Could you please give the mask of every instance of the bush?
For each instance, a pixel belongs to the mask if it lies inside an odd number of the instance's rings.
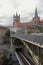
[[[10,34],[10,30],[7,30],[5,34],[6,37],[3,39],[3,44],[11,45],[10,44],[10,37],[9,39]]]
[[[43,33],[43,30],[39,31],[42,33]]]
[[[33,30],[28,30],[27,33],[30,33],[28,34],[33,33],[34,33]]]
[[[10,36],[10,30],[7,30],[5,34],[5,36]]]

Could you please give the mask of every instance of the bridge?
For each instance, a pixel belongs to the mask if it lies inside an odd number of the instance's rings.
[[[15,52],[15,54],[17,56],[17,59],[19,56],[18,55],[20,55],[21,58],[21,54],[24,57],[24,55],[23,55],[25,53],[26,54],[26,57],[29,57],[29,60],[31,60],[32,63],[33,63],[34,65],[43,65],[43,34],[42,35],[33,35],[33,34],[22,34],[22,33],[15,33],[15,34],[11,34],[11,37],[8,37],[8,38],[11,38],[12,40],[14,40],[14,47],[17,52],[17,53]],[[20,51],[19,49],[21,49]],[[35,62],[33,63],[33,61]],[[20,63],[20,60],[19,60]],[[23,52],[25,52],[23,53]],[[4,38],[4,37],[3,37]],[[25,59],[26,59],[26,58]],[[31,59],[30,58],[31,58]],[[32,60],[31,59],[32,59]],[[27,60],[26,61],[27,61]],[[27,63],[27,62],[26,63]],[[29,63],[30,64],[30,63]],[[35,64],[34,63],[35,63]]]
[[[37,65],[43,65],[43,35],[38,35],[26,34],[18,33],[14,33],[16,34],[12,34],[11,37],[17,40],[18,40],[22,41],[20,43],[22,42],[24,46],[24,51],[22,52],[25,52],[25,50],[27,54],[28,52],[32,57],[34,61],[36,64]],[[17,42],[19,44],[16,40],[15,42]]]
[[[15,37],[24,41],[29,42],[29,43],[40,47],[43,48],[43,35],[37,35],[27,34],[23,34],[17,33],[19,34],[15,34],[10,37]]]

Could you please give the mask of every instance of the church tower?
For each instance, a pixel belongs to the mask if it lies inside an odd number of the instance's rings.
[[[38,16],[37,7],[35,10],[35,16],[33,18],[33,24],[39,25],[40,23],[40,17]]]
[[[18,15],[16,11],[16,15],[13,16],[13,23],[17,22],[20,23],[20,14]]]
[[[16,12],[16,15],[13,16],[13,29],[15,33],[18,32],[22,31],[21,30],[21,26],[20,19],[20,13],[19,16]]]

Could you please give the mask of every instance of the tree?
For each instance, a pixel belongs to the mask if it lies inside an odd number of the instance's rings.
[[[11,53],[8,59],[7,57],[4,52],[3,57],[3,61],[2,65],[13,65],[15,63],[13,62],[12,61],[12,55]]]
[[[35,32],[32,30],[28,30],[27,33],[30,34]]]
[[[43,33],[43,30],[40,30],[40,33]]]
[[[9,62],[5,53],[3,55],[2,61],[3,59],[3,61],[2,65],[8,65],[8,61]]]
[[[10,30],[7,30],[5,34],[6,37],[3,39],[5,45],[6,43],[9,47],[10,43],[10,37],[9,39],[10,35]]]
[[[10,30],[7,30],[5,34],[5,36],[10,36]]]

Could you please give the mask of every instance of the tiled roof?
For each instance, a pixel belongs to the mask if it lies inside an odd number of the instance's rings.
[[[6,30],[10,28],[4,26],[0,26],[0,29],[6,29]]]
[[[43,24],[43,20],[41,20],[41,24]]]
[[[20,27],[20,24],[17,22],[13,24],[13,27]]]
[[[21,24],[24,26],[29,26],[30,24],[30,22],[25,22]]]

